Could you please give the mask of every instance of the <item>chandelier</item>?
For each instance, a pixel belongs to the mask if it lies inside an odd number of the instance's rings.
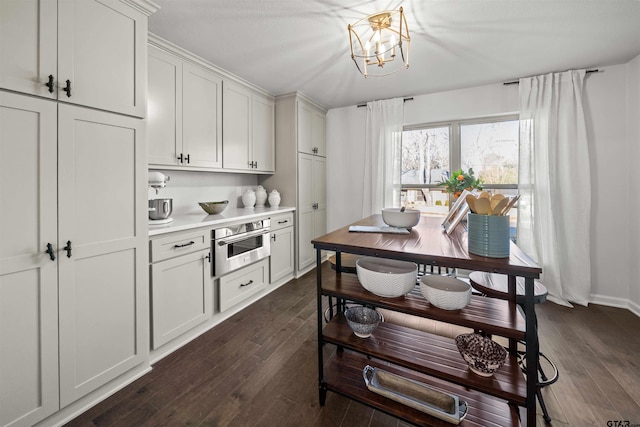
[[[359,71],[364,77],[373,76],[384,76],[392,74],[403,68],[409,68],[409,54],[410,38],[405,16],[401,6],[398,10],[384,11],[364,17],[355,23],[348,26],[351,56]],[[393,62],[398,54],[401,60]]]

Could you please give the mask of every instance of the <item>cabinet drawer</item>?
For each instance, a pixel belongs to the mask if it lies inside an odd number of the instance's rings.
[[[221,277],[219,280],[219,290],[220,312],[224,311],[228,309],[254,294],[265,288],[269,280],[269,259],[267,258],[254,264]]]
[[[208,229],[197,229],[194,230],[172,233],[153,238],[150,242],[150,262],[153,263],[177,256],[210,248],[211,242],[211,231]]]
[[[280,214],[272,215],[270,218],[270,226],[272,231],[273,231],[287,227],[294,226],[293,219],[293,212],[287,212]]]

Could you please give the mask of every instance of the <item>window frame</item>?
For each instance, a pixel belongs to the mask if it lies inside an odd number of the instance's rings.
[[[403,126],[403,132],[407,131],[428,129],[445,127],[449,127],[449,157],[451,172],[461,168],[461,127],[465,125],[471,125],[511,121],[519,121],[520,118],[518,114],[504,114],[506,115],[491,116],[476,118],[446,121],[425,123],[413,125]],[[519,184],[483,184],[484,189],[494,189],[517,190]],[[435,189],[442,187],[436,184],[401,184],[401,189],[420,189],[422,188]]]

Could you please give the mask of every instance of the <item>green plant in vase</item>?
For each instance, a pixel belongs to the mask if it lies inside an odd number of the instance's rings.
[[[483,189],[483,184],[481,180],[474,177],[474,173],[472,168],[469,168],[468,172],[465,172],[461,169],[454,171],[449,179],[438,183],[439,186],[443,186],[446,192],[451,194],[456,200],[465,189],[470,191],[474,189]]]

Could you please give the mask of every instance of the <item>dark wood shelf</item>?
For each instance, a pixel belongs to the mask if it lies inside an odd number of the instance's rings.
[[[453,424],[441,420],[372,392],[367,389],[362,374],[364,367],[368,365],[382,369],[415,380],[428,384],[438,390],[456,395],[468,404],[468,413],[466,417],[459,425],[465,427],[516,427],[520,426],[518,406],[509,405],[506,401],[472,390],[461,387],[442,380],[417,373],[400,367],[391,365],[376,359],[369,359],[365,356],[347,350],[336,352],[335,356],[325,365],[325,385],[328,390],[338,393],[416,425],[420,426],[441,427],[451,427]]]
[[[382,322],[369,338],[364,339],[356,337],[349,327],[344,316],[341,314],[334,317],[323,329],[323,340],[329,342],[419,372],[480,391],[524,406],[526,399],[526,380],[518,364],[515,356],[509,355],[505,364],[492,377],[486,378],[471,372],[452,339],[393,324]]]
[[[354,274],[344,273],[340,274],[326,274],[322,276],[322,294],[372,305],[404,313],[432,319],[448,323],[455,324],[482,331],[487,333],[520,340],[524,340],[526,327],[524,318],[518,309],[516,304],[508,301],[476,296],[472,296],[470,304],[461,310],[445,310],[432,306],[421,294],[418,287],[405,296],[396,298],[387,298],[378,296],[363,288]]]

